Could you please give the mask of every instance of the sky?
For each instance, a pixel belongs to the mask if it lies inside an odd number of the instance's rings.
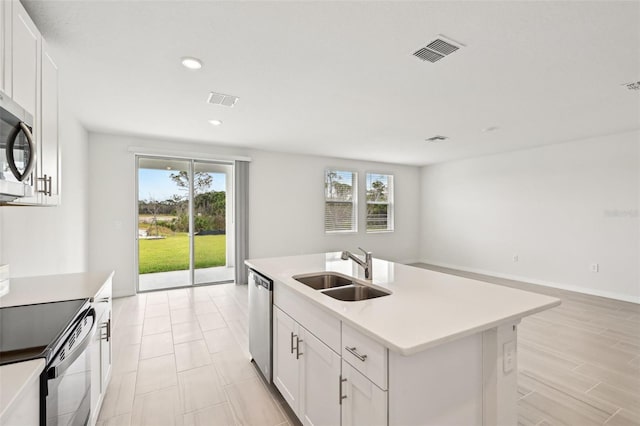
[[[151,197],[158,201],[163,201],[171,198],[173,194],[178,194],[184,196],[188,195],[186,189],[181,188],[176,185],[170,177],[171,173],[175,173],[175,171],[164,170],[160,169],[139,169],[138,194],[140,200],[149,200]],[[225,179],[225,174],[221,173],[209,173],[213,178],[213,183],[210,189],[216,191],[224,191],[226,186]]]

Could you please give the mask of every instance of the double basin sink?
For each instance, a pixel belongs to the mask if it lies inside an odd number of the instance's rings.
[[[309,274],[293,276],[292,278],[299,282],[332,298],[343,301],[358,301],[371,299],[386,296],[392,293],[371,286],[367,284],[362,284],[350,277],[340,274],[332,272],[322,272],[324,273]]]

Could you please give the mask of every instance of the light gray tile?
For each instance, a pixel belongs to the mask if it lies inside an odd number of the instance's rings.
[[[171,325],[169,313],[165,316],[155,317],[149,318],[145,318],[143,329],[143,336],[146,335],[163,333],[171,331]]]
[[[245,380],[256,377],[256,371],[248,356],[239,348],[227,350],[213,354],[211,356],[219,376],[225,385]]]
[[[213,365],[208,365],[184,371],[178,373],[179,386],[183,412],[187,413],[205,408],[213,405],[222,403],[227,401],[222,384]]]
[[[174,324],[197,321],[197,316],[196,318],[195,310],[191,307],[186,307],[178,309],[174,310],[171,310],[171,323]]]
[[[255,378],[235,383],[225,387],[225,391],[227,394],[235,416],[238,420],[238,424],[259,426],[272,425],[278,425],[286,420],[280,410],[272,399],[259,378]]]
[[[203,332],[206,331],[227,327],[227,324],[219,312],[212,312],[208,313],[202,314],[197,315],[197,319]]]
[[[164,355],[171,354],[174,352],[173,341],[171,332],[156,334],[142,336],[142,341],[140,355],[140,359],[146,359]]]
[[[231,426],[236,424],[230,405],[226,402],[197,411],[185,414],[184,417],[184,426]]]
[[[229,328],[222,328],[204,332],[203,335],[209,351],[211,353],[215,353],[227,350],[234,349],[238,349],[238,344]]]
[[[182,371],[202,366],[211,364],[211,358],[205,343],[203,340],[199,340],[175,345],[175,350],[177,370]]]
[[[191,322],[187,322],[175,324],[172,325],[173,340],[175,344],[198,340],[202,340],[203,338],[199,323],[196,321]]]
[[[139,364],[136,386],[136,395],[159,390],[177,385],[177,375],[174,355],[166,355],[158,357],[140,361]]]
[[[182,424],[183,418],[179,401],[179,395],[178,388],[176,386],[140,395],[136,395],[134,405],[132,416],[132,424],[138,426],[178,426]]]

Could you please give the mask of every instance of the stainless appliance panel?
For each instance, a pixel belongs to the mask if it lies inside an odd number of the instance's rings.
[[[248,283],[249,287],[248,291],[249,295],[249,351],[254,361],[268,382],[272,383],[272,314],[273,292],[273,282],[269,279],[250,269]]]

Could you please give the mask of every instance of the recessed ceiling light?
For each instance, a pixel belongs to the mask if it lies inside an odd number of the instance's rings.
[[[222,124],[222,121],[214,119],[213,120],[209,120],[209,123],[213,125],[214,126],[218,126]]]
[[[167,170],[172,170],[172,167],[171,166],[167,166],[166,169]]]
[[[202,68],[202,63],[199,59],[191,57],[183,57],[181,60],[182,65],[190,69],[198,69]]]

